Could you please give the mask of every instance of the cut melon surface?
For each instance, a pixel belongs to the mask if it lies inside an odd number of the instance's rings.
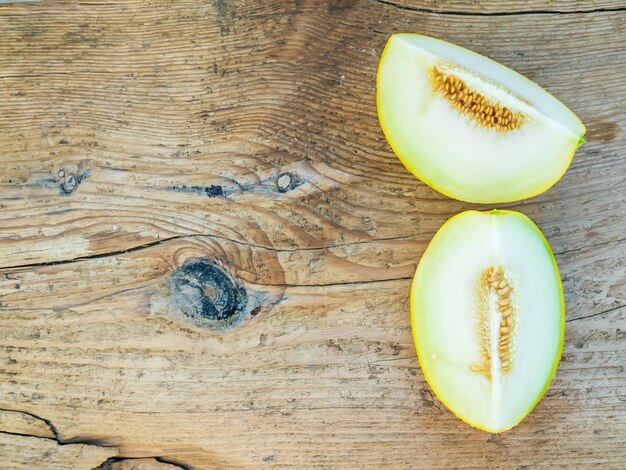
[[[467,211],[456,216],[445,223],[432,240],[418,265],[411,291],[411,313],[413,333],[420,364],[430,386],[442,402],[463,421],[488,432],[500,432],[515,426],[533,409],[545,392],[554,374],[562,353],[565,323],[565,308],[561,279],[551,249],[539,229],[529,218],[519,212],[494,210],[489,212]]]
[[[584,141],[585,128],[579,119],[563,104],[536,84],[514,71],[486,57],[450,43],[415,34],[394,34],[389,40],[381,57],[377,79],[377,107],[381,127],[394,152],[413,174],[435,189],[451,197],[466,201],[484,203],[508,202],[528,198],[543,192],[557,182],[568,168],[576,150]]]

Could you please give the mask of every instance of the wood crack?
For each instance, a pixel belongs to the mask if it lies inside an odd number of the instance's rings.
[[[569,254],[583,251],[587,249],[593,248],[594,249],[613,244],[620,244],[626,241],[626,237],[624,238],[620,238],[616,240],[611,240],[593,244],[581,246],[581,247],[565,250],[558,252],[554,252],[555,256],[560,256]]]
[[[56,438],[52,437],[39,436],[37,435],[25,433],[15,432],[10,431],[0,430],[0,434],[13,435],[13,436],[28,437],[34,438],[51,440],[57,442],[60,446],[61,444]]]
[[[613,312],[623,308],[626,307],[626,303],[615,307],[585,316],[566,320],[566,323],[570,323],[575,321],[589,319],[598,316]]]
[[[175,466],[180,468],[184,470],[192,470],[192,467],[188,465],[178,462],[160,457],[154,457],[155,460],[161,463],[163,463]]]
[[[56,426],[49,420],[31,412],[16,410],[5,408],[0,408],[0,412],[4,412],[23,415],[34,419],[45,424],[52,435],[49,437],[26,432],[23,430],[19,432],[7,430],[0,430],[0,434],[31,438],[44,439],[54,441],[58,446],[79,445],[83,445],[107,448],[117,447],[116,445],[107,443],[94,438],[80,438],[66,439],[62,438]],[[93,470],[105,470],[112,468],[112,464],[126,460],[151,459],[169,466],[176,467],[186,470],[191,470],[191,466],[158,456],[131,457],[131,458],[119,456],[121,457],[113,457],[108,459]]]
[[[120,463],[127,461],[141,460],[148,459],[152,459],[157,462],[169,467],[176,467],[185,470],[192,470],[192,467],[186,464],[176,461],[157,456],[146,456],[142,457],[113,457],[108,459],[104,462],[91,470],[107,470],[115,468],[115,464]]]
[[[56,426],[52,422],[33,413],[20,410],[9,409],[5,408],[0,408],[0,412],[19,413],[30,417],[42,422],[47,426],[54,437],[45,437],[21,433],[17,433],[6,431],[0,431],[1,432],[7,434],[18,435],[30,437],[37,437],[54,440],[61,445],[67,444],[61,437]]]
[[[560,15],[583,14],[621,12],[626,11],[626,7],[602,8],[597,8],[593,9],[569,11],[544,9],[540,10],[531,10],[483,12],[474,12],[458,10],[454,10],[440,11],[435,9],[411,6],[398,4],[387,0],[372,0],[373,2],[385,5],[402,10],[431,14],[450,16],[465,16],[486,17],[491,16],[495,17],[508,16],[539,15]]]
[[[17,413],[32,418],[45,424],[53,436],[43,436],[32,433],[3,430],[0,430],[0,433],[5,434],[26,437],[45,439],[54,441],[61,446],[77,444],[99,447],[115,447],[114,445],[94,438],[79,438],[66,439],[62,437],[57,428],[51,421],[34,413],[25,411],[5,408],[0,408],[0,412]]]
[[[293,284],[285,283],[267,284],[263,284],[264,286],[275,287],[296,288],[300,287],[313,288],[332,287],[337,286],[358,285],[379,283],[388,282],[400,281],[407,280],[412,280],[414,276],[404,276],[400,277],[381,279],[376,279],[357,281],[335,282],[324,284]]]
[[[19,265],[7,266],[0,266],[0,270],[13,270],[29,268],[35,268],[68,264],[87,260],[103,258],[131,253],[155,246],[169,241],[181,239],[204,238],[212,238],[217,239],[247,247],[278,252],[289,252],[312,251],[326,250],[343,247],[361,245],[383,241],[406,240],[412,239],[413,235],[372,239],[368,240],[333,244],[313,247],[291,248],[276,248],[272,246],[262,245],[252,243],[233,239],[219,235],[195,234],[186,234],[163,238],[124,249],[66,259],[35,263],[27,263]]]
[[[46,262],[32,263],[28,263],[12,266],[6,266],[0,267],[0,270],[11,269],[37,268],[42,267],[64,265],[87,260],[103,258],[130,253],[138,251],[155,246],[165,242],[182,238],[186,238],[199,237],[204,235],[179,235],[160,239],[150,242],[125,249],[112,251],[103,253],[99,253],[91,255],[81,256],[74,258],[57,260]]]

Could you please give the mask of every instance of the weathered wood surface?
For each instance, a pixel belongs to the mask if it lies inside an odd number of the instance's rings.
[[[134,1],[110,2],[40,2],[0,5],[0,463],[9,468],[326,468],[554,468],[623,467],[626,462],[626,259],[625,14],[619,1],[444,2],[308,1]],[[538,81],[574,109],[588,126],[588,141],[561,182],[540,197],[506,206],[526,212],[544,230],[556,253],[565,284],[568,322],[563,360],[548,394],[521,426],[495,437],[462,424],[433,397],[420,372],[410,334],[407,295],[415,266],[430,237],[449,216],[472,206],[445,198],[414,179],[390,151],[378,127],[374,100],[376,63],[389,33],[414,31],[447,39],[487,54]],[[218,294],[231,295],[241,324],[226,333],[189,319]],[[209,288],[197,289],[190,266],[201,266]]]

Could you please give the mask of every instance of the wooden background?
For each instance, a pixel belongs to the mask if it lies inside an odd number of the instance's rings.
[[[626,85],[626,9],[622,1],[319,0],[49,1],[0,4],[0,467],[37,469],[410,468],[624,468],[626,464]],[[460,422],[433,397],[420,370],[410,336],[408,296],[413,271],[429,239],[449,216],[476,206],[448,199],[413,178],[393,155],[378,126],[375,107],[375,77],[379,56],[390,33],[406,31],[433,35],[485,53],[537,81],[571,107],[588,127],[588,138],[564,178],[544,195],[505,207],[523,211],[536,221],[551,243],[562,272],[568,309],[565,352],[551,388],[532,414],[517,429],[492,436]]]

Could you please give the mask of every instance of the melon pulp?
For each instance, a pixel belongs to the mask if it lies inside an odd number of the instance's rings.
[[[577,148],[584,142],[585,127],[568,108],[540,87],[516,72],[488,58],[458,46],[429,37],[413,34],[396,34],[391,36],[381,57],[377,79],[377,107],[381,127],[391,147],[410,172],[435,189],[451,197],[469,202],[490,203],[516,201],[542,193],[558,181],[567,169]]]
[[[491,432],[500,432],[515,426],[533,409],[545,392],[554,374],[562,352],[565,322],[565,308],[562,286],[557,266],[549,245],[537,226],[526,216],[518,212],[494,210],[489,212],[466,211],[447,221],[437,233],[419,262],[411,292],[411,313],[413,333],[420,364],[430,387],[442,402],[462,420],[478,428]]]

